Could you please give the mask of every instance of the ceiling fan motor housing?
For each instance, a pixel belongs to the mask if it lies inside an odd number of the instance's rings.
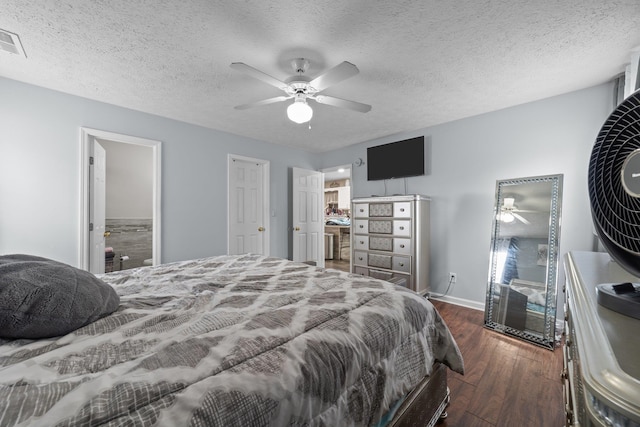
[[[309,60],[308,60],[304,58],[296,58],[291,61],[291,65],[295,73],[302,74],[306,72],[308,70],[309,66]]]
[[[588,187],[593,221],[596,232],[607,252],[626,270],[636,276],[640,276],[640,91],[636,91],[622,102],[611,114],[602,127],[593,146],[588,173]]]

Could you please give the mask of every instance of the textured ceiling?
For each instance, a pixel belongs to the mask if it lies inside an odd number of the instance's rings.
[[[42,1],[2,0],[0,28],[19,35],[28,58],[0,52],[0,76],[96,100],[249,137],[313,151],[325,151],[400,132],[414,130],[604,83],[623,72],[633,50],[640,45],[640,0],[470,0],[370,1],[283,0],[277,1],[252,0],[222,1],[164,0]],[[307,74],[313,78],[345,60],[357,65],[361,73],[325,90],[325,94],[373,105],[371,112],[361,113],[310,102],[315,112],[310,127],[288,121],[285,109],[290,101],[237,111],[234,106],[282,95],[278,89],[229,68],[231,62],[243,62],[284,81],[293,74],[289,61],[299,56],[312,61]]]

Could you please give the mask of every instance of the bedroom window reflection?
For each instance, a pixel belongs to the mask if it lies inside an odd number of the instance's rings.
[[[503,239],[499,239],[496,245],[496,277],[501,278],[500,283],[504,284],[508,284],[512,281],[510,280],[519,278],[517,268],[518,240],[517,238],[505,238]]]

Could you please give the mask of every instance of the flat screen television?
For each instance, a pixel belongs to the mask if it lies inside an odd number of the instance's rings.
[[[369,181],[425,175],[424,136],[413,138],[395,142],[367,148],[367,172]]]

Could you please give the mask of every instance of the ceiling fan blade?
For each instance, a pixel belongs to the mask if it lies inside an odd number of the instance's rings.
[[[272,98],[271,98],[247,104],[239,105],[234,107],[235,109],[242,110],[254,107],[261,106],[273,103],[284,101],[288,99],[292,98],[292,96],[280,96]]]
[[[337,107],[346,108],[356,111],[364,113],[370,111],[372,107],[370,105],[357,102],[324,95],[318,95],[314,97],[309,97],[319,103],[333,106]]]
[[[309,84],[319,92],[329,87],[353,76],[359,73],[358,69],[354,64],[344,61],[321,75],[312,80]]]
[[[512,215],[517,219],[526,225],[530,225],[531,223],[526,219],[520,215],[514,212],[512,212]]]
[[[243,72],[248,75],[262,81],[279,89],[284,90],[288,87],[288,84],[273,77],[259,70],[241,62],[235,62],[231,64],[230,63],[230,67],[238,71]]]

